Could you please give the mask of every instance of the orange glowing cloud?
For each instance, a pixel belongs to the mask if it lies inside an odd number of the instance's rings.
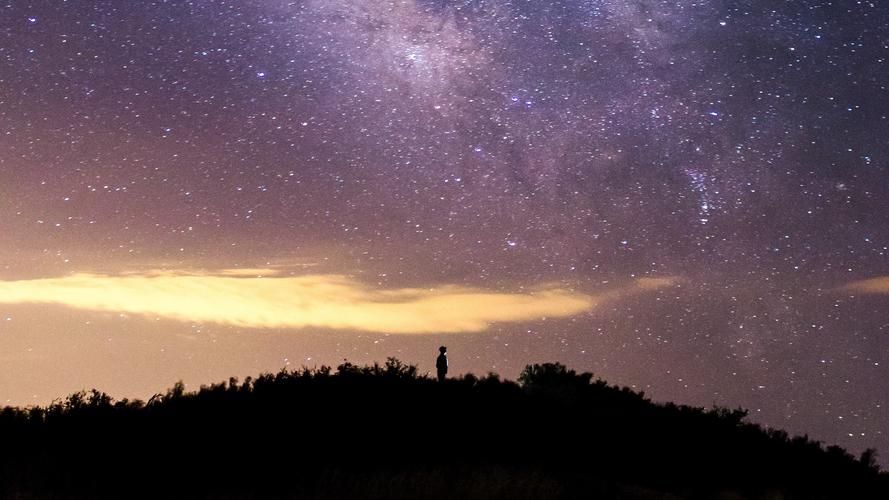
[[[0,303],[13,304],[37,303],[56,304],[84,310],[135,314],[191,322],[223,324],[248,328],[301,328],[314,327],[408,334],[476,332],[484,331],[493,323],[568,317],[589,311],[604,301],[672,285],[673,278],[639,279],[626,286],[597,294],[587,294],[563,288],[545,287],[521,293],[503,293],[458,286],[385,290],[372,289],[347,277],[330,275],[283,276],[272,269],[220,270],[214,273],[182,272],[129,273],[120,275],[76,274],[67,277],[10,281],[0,281]]]
[[[872,278],[853,282],[839,288],[840,291],[847,292],[853,294],[889,294],[889,276],[882,276],[880,277]]]

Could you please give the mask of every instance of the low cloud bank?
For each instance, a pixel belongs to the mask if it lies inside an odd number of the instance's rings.
[[[272,270],[254,269],[211,272],[185,272],[131,273],[115,276],[92,274],[76,274],[66,277],[0,282],[0,304],[56,304],[84,310],[135,314],[190,322],[223,324],[249,328],[301,328],[314,327],[408,334],[481,332],[498,322],[517,322],[550,318],[564,318],[590,311],[605,301],[673,285],[673,278],[639,279],[621,288],[615,288],[599,294],[588,294],[564,288],[546,287],[520,293],[505,293],[458,286],[446,286],[430,288],[373,289],[350,278],[333,275],[280,276]]]
[[[853,282],[839,288],[840,291],[856,294],[889,294],[889,276],[882,276]]]

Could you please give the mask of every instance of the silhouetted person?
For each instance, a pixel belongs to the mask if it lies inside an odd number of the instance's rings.
[[[439,348],[440,353],[436,360],[436,364],[438,379],[441,383],[445,379],[448,369],[448,359],[446,353],[447,349],[444,345]]]

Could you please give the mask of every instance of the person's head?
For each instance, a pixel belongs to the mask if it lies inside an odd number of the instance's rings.
[[[444,354],[445,352],[446,354],[447,348],[445,346],[441,346],[439,349],[440,353]]]

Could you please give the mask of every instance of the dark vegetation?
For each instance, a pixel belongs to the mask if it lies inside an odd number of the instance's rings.
[[[6,498],[370,498],[425,499],[618,498],[625,499],[721,498],[730,499],[889,498],[889,475],[877,471],[872,450],[857,458],[838,448],[745,422],[746,411],[654,404],[632,390],[610,386],[588,373],[578,374],[556,363],[528,366],[515,384],[492,374],[481,378],[471,375],[439,383],[393,358],[385,364],[361,367],[346,363],[335,369],[285,371],[239,382],[235,379],[187,393],[181,383],[147,401],[115,401],[101,392],[78,393],[47,407],[0,410],[0,438],[3,448],[0,470],[0,495]]]

